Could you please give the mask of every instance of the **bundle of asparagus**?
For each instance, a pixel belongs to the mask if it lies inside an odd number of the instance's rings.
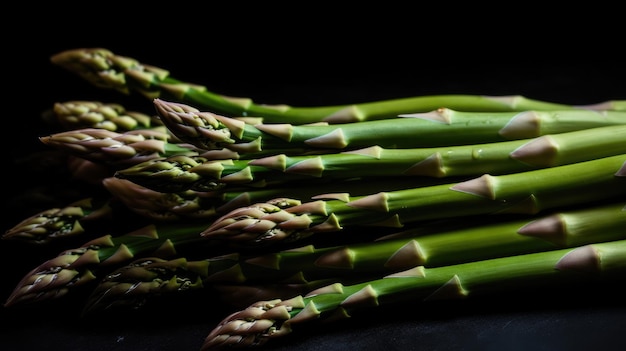
[[[232,312],[199,343],[200,350],[262,346],[307,324],[357,316],[360,310],[492,294],[522,286],[535,288],[618,279],[626,272],[626,203],[626,106],[622,100],[579,106],[533,100],[518,96],[435,95],[349,105],[313,107],[271,106],[212,93],[201,85],[177,81],[166,71],[102,49],[75,49],[53,55],[52,62],[75,73],[100,88],[139,93],[152,100],[157,115],[128,112],[121,105],[77,100],[55,104],[53,120],[67,130],[38,138],[43,144],[79,160],[109,167],[110,175],[98,180],[110,197],[85,199],[26,218],[4,234],[5,242],[22,241],[45,245],[61,237],[93,235],[31,269],[20,280],[4,304],[5,308],[31,307],[70,296],[79,291],[87,292],[86,298],[69,300],[88,314],[110,309],[119,313],[149,306],[152,298],[179,299],[184,292],[217,293]],[[131,226],[111,226],[103,236],[93,228],[106,221],[117,222],[116,211],[127,211],[142,218]]]

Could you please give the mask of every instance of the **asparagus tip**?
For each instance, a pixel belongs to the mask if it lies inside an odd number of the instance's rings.
[[[278,300],[260,301],[251,305],[245,309],[234,313],[228,316],[213,329],[205,339],[200,351],[216,350],[237,347],[235,348],[254,347],[261,346],[271,339],[291,333],[291,329],[286,321],[290,319],[290,311],[292,308],[289,301]]]

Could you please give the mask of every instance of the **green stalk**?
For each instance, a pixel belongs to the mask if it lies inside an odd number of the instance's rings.
[[[353,226],[378,226],[399,228],[408,223],[428,220],[475,215],[524,214],[535,214],[548,209],[606,200],[626,195],[626,153],[562,166],[495,176],[487,174],[461,182],[436,185],[388,192],[382,191],[364,196],[352,196],[348,193],[321,194],[311,201],[303,202],[297,199],[284,198],[276,199],[282,206],[261,203],[236,209],[218,219],[201,234],[208,238],[236,242],[244,246],[274,243],[284,241],[295,241],[317,233],[334,232]]]
[[[280,197],[295,197],[303,199],[310,199],[314,196],[328,192],[349,192],[356,195],[363,195],[368,194],[374,189],[385,191],[404,189],[435,185],[445,183],[439,178],[428,179],[405,177],[396,178],[392,177],[365,179],[358,178],[329,181],[321,181],[313,184],[296,182],[273,187],[267,187],[263,186],[238,188],[234,187],[212,191],[198,191],[190,190],[180,191],[180,187],[173,183],[163,182],[157,191],[122,178],[108,177],[102,181],[105,188],[130,209],[154,219],[173,219],[195,218],[214,219],[231,211],[243,206],[249,206],[261,201],[271,200]]]
[[[626,125],[618,125],[547,135],[535,138],[491,143],[428,148],[387,149],[376,146],[357,150],[317,155],[298,155],[290,156],[283,154],[248,160],[216,160],[196,155],[177,155],[152,159],[116,171],[115,176],[157,191],[187,191],[209,191],[244,185],[257,186],[278,185],[293,181],[343,179],[357,177],[381,177],[390,176],[429,177],[472,176],[488,173],[493,175],[518,172],[563,165],[626,153]]]
[[[136,111],[128,111],[124,106],[114,103],[104,103],[97,101],[71,100],[72,101],[60,102],[55,103],[51,109],[44,111],[43,118],[50,123],[56,123],[69,130],[88,128],[94,128],[120,132],[141,129],[151,128],[163,125],[156,116],[152,116]]]
[[[530,218],[475,225],[467,225],[459,229],[445,230],[423,235],[418,228],[410,229],[399,239],[366,242],[337,246],[317,248],[313,245],[259,255],[237,253],[196,261],[180,259],[168,260],[153,258],[138,260],[107,275],[93,291],[85,309],[89,312],[120,306],[138,308],[145,305],[146,301],[155,296],[172,295],[193,289],[219,285],[225,290],[234,293],[240,288],[262,292],[273,284],[295,287],[302,287],[320,280],[345,282],[360,277],[380,276],[412,268],[417,265],[435,267],[467,262],[584,245],[600,242],[626,239],[626,208],[623,202],[567,210]],[[228,290],[223,284],[234,284]],[[283,294],[271,298],[288,296]]]
[[[250,124],[231,118],[205,112],[184,104],[155,99],[154,104],[164,125],[181,140],[206,150],[226,148],[251,158],[270,153],[276,154],[283,153],[298,154],[305,150],[331,151],[346,150],[375,146],[386,148],[409,148],[465,145],[534,138],[540,136],[606,126],[626,125],[626,111],[559,110],[555,111],[491,112],[462,112],[443,108],[431,112],[406,115],[397,118],[336,125],[323,124],[307,125],[279,124]]]
[[[518,288],[532,287],[539,294],[541,289],[566,284],[592,284],[600,280],[622,279],[626,270],[626,239],[570,248],[497,258],[460,264],[429,268],[419,266],[375,280],[352,285],[333,284],[287,300],[276,299],[257,302],[242,310],[231,314],[221,321],[205,338],[201,350],[205,351],[229,348],[249,348],[263,345],[270,341],[290,334],[300,328],[306,329],[307,324],[320,321],[337,322],[350,316],[358,311],[366,311],[376,308],[400,308],[404,305],[440,300],[463,299],[476,296],[510,292]]]
[[[208,259],[205,283],[258,283],[272,281],[294,281],[299,282],[371,272],[384,273],[407,269],[416,265],[431,267],[501,256],[507,256],[530,252],[577,246],[596,242],[626,239],[626,208],[622,202],[558,211],[541,216],[490,223],[484,222],[478,225],[468,225],[452,230],[443,230],[423,235],[420,226],[406,230],[402,238],[369,242],[361,242],[351,245],[317,248],[312,245],[264,255],[236,254]]]
[[[105,48],[78,48],[57,53],[51,57],[51,62],[79,76],[96,87],[116,90],[124,94],[139,93],[149,99],[162,98],[189,104],[232,117],[260,117],[262,123],[274,123],[307,124],[319,122],[325,122],[333,124],[392,118],[404,113],[427,112],[443,107],[466,111],[490,111],[558,110],[571,109],[626,110],[626,101],[610,101],[584,106],[574,106],[530,99],[522,96],[488,96],[455,94],[412,97],[345,105],[310,107],[297,107],[286,105],[259,104],[248,98],[224,96],[210,91],[204,86],[174,79],[168,70],[143,63],[133,58],[117,55]]]

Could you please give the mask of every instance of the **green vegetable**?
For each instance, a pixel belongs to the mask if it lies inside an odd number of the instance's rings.
[[[626,193],[626,154],[531,171],[494,176],[487,174],[460,182],[387,192],[381,191],[367,196],[351,196],[347,193],[339,194],[319,195],[312,201],[304,202],[289,198],[275,199],[274,204],[261,203],[236,209],[218,219],[201,234],[206,238],[235,242],[245,246],[300,240],[317,233],[339,231],[346,227],[363,226],[401,227],[407,223],[444,218],[460,218],[464,216],[477,215],[495,216],[506,213],[533,214],[552,208],[579,205],[623,197]]]
[[[212,150],[226,148],[248,158],[284,153],[292,155],[307,152],[326,153],[375,146],[392,148],[444,147],[534,138],[540,136],[605,126],[626,125],[626,112],[581,110],[502,112],[462,112],[445,109],[390,119],[333,125],[323,124],[309,125],[277,124],[249,124],[230,118],[199,110],[187,105],[155,99],[154,104],[164,125],[181,140],[206,150]]]
[[[286,105],[272,105],[256,103],[248,98],[224,96],[210,91],[202,85],[180,81],[172,77],[168,70],[140,62],[135,59],[115,54],[109,50],[102,48],[78,48],[57,53],[51,57],[51,62],[81,77],[88,82],[99,88],[116,90],[124,94],[139,93],[150,99],[159,98],[172,100],[188,104],[232,117],[253,117],[263,123],[288,123],[296,125],[323,122],[334,124],[392,118],[401,114],[432,111],[442,107],[463,111],[491,112],[500,111],[586,109],[607,110],[626,110],[626,101],[608,101],[586,106],[576,106],[535,100],[520,96],[489,96],[454,94],[413,97],[346,105],[311,107],[297,107]]]
[[[26,274],[17,285],[5,304],[9,306],[30,303],[37,303],[66,296],[75,289],[94,284],[102,272],[144,256],[168,258],[203,249],[220,250],[234,250],[232,246],[205,238],[199,234],[219,216],[241,206],[246,206],[258,201],[271,201],[275,196],[284,195],[308,198],[322,191],[337,191],[350,190],[358,194],[364,194],[374,186],[383,189],[398,189],[416,186],[412,180],[402,180],[391,182],[386,179],[372,182],[351,181],[337,182],[306,187],[297,186],[254,190],[198,194],[193,192],[176,194],[160,194],[138,188],[134,184],[112,178],[108,178],[103,181],[108,190],[128,207],[140,213],[150,212],[152,216],[158,216],[161,210],[165,217],[178,216],[185,217],[182,221],[170,220],[157,221],[126,233],[111,233],[103,235],[74,248],[64,250],[55,257],[48,259]],[[151,207],[142,207],[146,202],[151,203]]]
[[[478,295],[504,293],[520,287],[546,287],[569,283],[593,283],[600,279],[620,279],[626,272],[626,239],[563,249],[517,255],[432,268],[419,266],[375,280],[352,285],[333,284],[287,300],[275,299],[257,302],[242,310],[229,315],[208,334],[201,348],[205,351],[229,348],[249,348],[263,345],[270,341],[290,334],[299,330],[306,330],[307,324],[322,321],[337,321],[347,318],[356,311],[377,308],[401,308],[405,304],[425,303],[436,300],[463,299]]]
[[[342,282],[389,274],[417,266],[434,267],[576,246],[607,241],[626,239],[626,213],[623,201],[598,206],[567,210],[528,218],[473,225],[468,224],[453,230],[441,230],[425,235],[421,232],[419,227],[407,230],[401,238],[318,248],[313,245],[264,254],[236,253],[194,261],[179,258],[167,260],[154,257],[137,260],[106,275],[93,291],[85,309],[89,312],[121,306],[136,309],[145,305],[146,301],[156,296],[175,298],[177,294],[194,289],[211,288],[217,285],[231,284],[227,290],[236,295],[239,289],[260,291],[270,286],[301,287],[323,281]],[[284,293],[290,293],[293,289],[287,289]]]
[[[167,157],[157,157],[116,171],[115,177],[125,179],[157,191],[210,191],[236,186],[275,186],[294,181],[324,181],[362,177],[433,177],[472,176],[488,173],[493,175],[519,172],[580,162],[626,153],[626,125],[593,128],[543,136],[535,138],[492,143],[428,148],[388,149],[375,146],[364,149],[316,155],[298,155],[290,156],[283,154],[248,160],[217,160],[197,155],[178,154]]]

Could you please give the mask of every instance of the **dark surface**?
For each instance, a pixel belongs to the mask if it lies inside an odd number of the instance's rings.
[[[186,26],[147,27],[148,23],[162,23],[146,14],[141,26],[131,26],[123,14],[116,31],[91,32],[84,21],[54,16],[36,35],[10,39],[6,44],[13,54],[4,54],[4,64],[13,74],[5,83],[4,119],[12,125],[4,128],[3,150],[13,159],[5,161],[2,227],[8,229],[26,216],[82,197],[91,191],[91,186],[77,186],[67,176],[62,165],[50,157],[24,164],[23,155],[47,151],[36,138],[49,131],[39,118],[42,111],[61,101],[81,99],[123,103],[130,110],[153,111],[149,101],[137,96],[125,96],[97,89],[48,62],[50,55],[66,49],[81,47],[102,47],[169,70],[177,79],[204,84],[210,90],[227,95],[251,97],[257,102],[290,104],[296,106],[338,104],[433,94],[523,95],[536,99],[573,104],[585,104],[626,98],[626,68],[621,59],[605,51],[601,54],[584,45],[574,47],[561,40],[541,49],[509,41],[496,48],[477,33],[457,33],[456,37],[417,41],[425,34],[416,30],[401,38],[398,33],[407,34],[407,27],[391,33],[371,29],[362,32],[357,25],[343,32],[321,33],[301,22],[244,22],[238,33],[214,32],[203,40],[169,38]],[[600,285],[544,290],[532,289],[451,304],[398,306],[343,322],[299,331],[262,349],[271,350],[450,350],[608,350],[625,349],[626,307],[620,285]],[[0,350],[198,350],[205,336],[228,313],[225,304],[196,296],[185,302],[162,301],[162,313],[151,310],[138,315],[120,313],[100,322],[77,317],[78,298],[39,307],[1,311]],[[4,299],[27,271],[61,251],[61,247],[35,248],[0,241],[0,259],[7,272],[2,281],[0,299]],[[226,30],[223,26],[205,22],[204,30]],[[131,43],[119,35],[123,32],[138,39]],[[543,39],[550,44],[549,34],[532,39]]]

